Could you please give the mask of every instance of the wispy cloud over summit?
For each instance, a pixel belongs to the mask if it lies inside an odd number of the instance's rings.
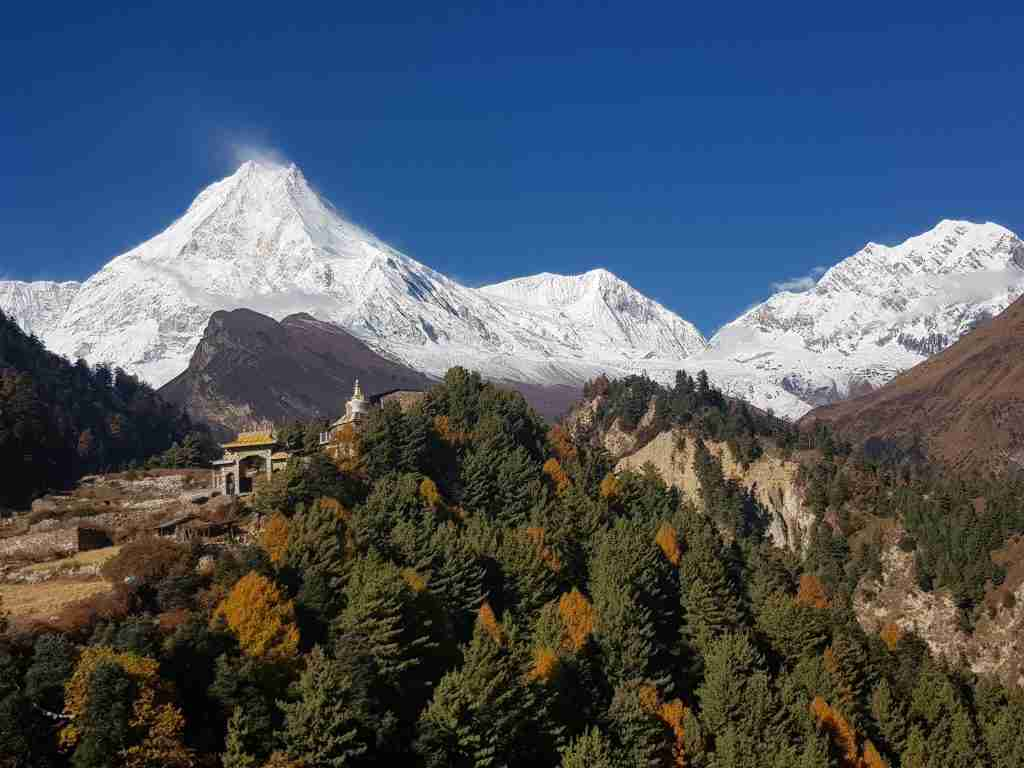
[[[827,267],[817,266],[811,269],[807,274],[772,283],[772,289],[777,292],[781,291],[800,292],[804,292],[812,289],[817,283],[818,279],[827,271]]]

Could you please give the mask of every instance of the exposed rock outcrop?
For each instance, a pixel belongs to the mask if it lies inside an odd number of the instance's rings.
[[[812,513],[805,505],[802,493],[797,483],[798,464],[769,454],[763,456],[745,468],[736,461],[727,444],[705,441],[706,447],[721,463],[725,476],[736,481],[749,492],[772,517],[768,529],[771,539],[777,546],[799,552],[806,544],[808,531],[815,520]],[[674,432],[663,432],[637,451],[621,459],[616,466],[617,472],[629,469],[638,470],[649,462],[658,470],[665,482],[681,489],[694,504],[701,504],[700,482],[693,468],[693,462],[696,444],[694,436],[678,430]]]
[[[919,588],[914,577],[914,555],[892,545],[882,555],[882,575],[879,579],[864,577],[854,595],[854,607],[859,622],[867,633],[876,634],[889,624],[893,624],[905,632],[914,632],[928,645],[932,653],[953,663],[965,663],[975,674],[995,676],[1010,685],[1024,685],[1024,584],[1019,585],[999,610],[984,614],[978,621],[973,633],[967,633],[960,625],[958,609],[951,595],[945,590],[925,592]]]

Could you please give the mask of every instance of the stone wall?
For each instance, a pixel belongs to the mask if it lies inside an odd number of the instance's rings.
[[[0,540],[0,560],[7,558],[20,556],[31,558],[53,555],[63,556],[77,553],[79,543],[78,528],[67,528],[35,533],[12,537]]]

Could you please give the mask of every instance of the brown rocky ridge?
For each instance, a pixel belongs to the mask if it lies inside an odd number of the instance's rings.
[[[912,368],[879,389],[850,400],[815,409],[800,421],[802,427],[825,421],[854,443],[864,443],[876,437],[906,449],[918,439],[930,457],[956,468],[974,468],[999,471],[1014,466],[1024,467],[1024,298],[1019,299],[998,316],[975,329],[947,349]]]

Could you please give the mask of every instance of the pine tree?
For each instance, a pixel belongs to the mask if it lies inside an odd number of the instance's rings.
[[[762,660],[746,633],[728,633],[717,638],[710,644],[705,659],[704,679],[697,692],[700,703],[702,721],[710,734],[723,733],[731,725],[739,724],[748,716],[747,709],[750,703],[746,695],[755,675],[762,675]]]
[[[64,685],[74,671],[76,653],[73,645],[63,636],[56,634],[45,634],[37,638],[34,645],[32,662],[25,674],[25,695],[39,706],[51,712],[62,712],[64,704]]]
[[[595,727],[591,727],[571,742],[569,746],[562,752],[561,768],[616,768],[620,763],[609,740]]]
[[[343,579],[350,555],[349,532],[343,508],[336,502],[328,499],[316,499],[308,509],[300,507],[288,526],[287,542],[284,549],[283,560],[284,566],[297,576],[315,572],[320,573],[332,586],[337,587]]]
[[[663,725],[656,715],[652,705],[657,696],[657,688],[648,682],[632,681],[619,685],[615,691],[607,715],[617,745],[621,764],[633,766],[660,766],[665,753],[666,742]]]
[[[419,718],[415,748],[426,766],[433,768],[452,766],[470,766],[477,768],[514,764],[526,765],[552,761],[548,752],[552,746],[550,724],[545,721],[534,687],[525,680],[524,670],[508,646],[507,631],[487,624],[483,619],[477,621],[471,643],[464,651],[464,661],[461,667],[445,674],[437,686],[430,702]]]
[[[297,684],[297,701],[280,704],[286,718],[282,738],[288,754],[304,764],[337,768],[352,765],[370,749],[375,731],[382,744],[388,736],[387,718],[375,716],[366,693],[357,682],[349,665],[327,657],[318,646],[308,655],[306,667]]]
[[[512,611],[527,623],[531,622],[543,605],[556,598],[560,592],[560,584],[557,574],[553,572],[550,563],[545,561],[542,550],[543,542],[530,537],[528,529],[515,529],[505,531],[496,558],[502,570],[504,587],[503,598],[504,609]]]
[[[260,741],[260,735],[256,730],[270,727],[269,721],[264,722],[262,718],[254,717],[240,706],[235,708],[228,722],[225,747],[221,762],[224,768],[257,768],[261,761],[249,751],[253,748],[253,743]]]
[[[655,619],[655,609],[660,612],[659,619],[670,620],[675,612],[667,609],[665,603],[665,578],[671,569],[653,541],[653,532],[641,525],[619,520],[613,528],[599,536],[590,563],[590,581],[588,592],[592,597],[596,617],[594,639],[601,650],[608,680],[614,688],[629,681],[648,679],[663,685],[666,681],[665,638],[659,638],[658,625]]]
[[[343,658],[362,656],[372,661],[377,679],[397,693],[401,691],[409,672],[422,662],[431,645],[429,620],[416,614],[414,594],[397,566],[372,553],[353,562],[346,585],[346,604],[331,628],[335,639],[336,657]]]
[[[399,454],[399,467],[403,472],[412,473],[426,473],[430,460],[430,438],[432,423],[429,417],[421,410],[417,410],[405,415],[404,426],[400,439]]]
[[[73,768],[104,768],[117,762],[117,756],[128,744],[133,707],[137,692],[135,683],[121,665],[113,661],[101,661],[96,664],[89,677],[84,707],[75,723],[76,730],[81,734],[72,759]]]
[[[825,662],[837,694],[836,704],[855,729],[860,727],[867,705],[868,693],[872,686],[874,674],[863,647],[852,637],[838,633],[825,653]]]
[[[818,653],[828,640],[828,631],[827,618],[823,611],[798,604],[792,597],[778,593],[773,593],[765,601],[756,619],[757,628],[769,639],[774,650],[787,660],[794,661],[802,655]]]
[[[462,498],[462,505],[470,512],[492,518],[495,513],[498,496],[498,491],[495,480],[496,467],[500,461],[500,454],[485,445],[479,445],[471,452],[463,463],[461,469],[461,478],[463,487]]]

